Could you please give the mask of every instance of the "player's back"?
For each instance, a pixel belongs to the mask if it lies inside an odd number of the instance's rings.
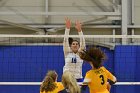
[[[106,69],[103,67],[98,68],[100,69],[91,70],[86,73],[86,77],[85,78],[90,80],[89,84],[88,84],[90,91],[90,93],[109,93],[109,91],[107,89],[107,82],[108,76],[106,72]]]

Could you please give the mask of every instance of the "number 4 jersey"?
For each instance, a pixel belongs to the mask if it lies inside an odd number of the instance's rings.
[[[86,74],[84,81],[84,82],[88,82],[88,86],[89,86],[90,93],[109,93],[109,91],[107,89],[107,83],[108,79],[114,81],[115,81],[116,78],[104,67],[100,67],[99,69],[95,69],[89,70]]]

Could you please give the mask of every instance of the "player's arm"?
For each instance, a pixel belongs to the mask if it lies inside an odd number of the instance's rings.
[[[84,80],[82,84],[84,85],[88,85],[91,81],[91,76],[90,72],[87,72],[85,76]]]
[[[112,85],[116,83],[117,81],[116,77],[106,69],[105,69],[108,79],[110,80],[108,81],[110,85]]]
[[[113,77],[114,79],[113,80],[109,79],[109,81],[108,81],[110,85],[112,85],[116,83],[117,81],[115,76]]]
[[[75,27],[77,30],[79,35],[83,37],[80,37],[80,49],[85,49],[85,39],[83,35],[82,28],[81,30],[81,25],[80,21],[77,20],[75,24],[76,24]]]
[[[67,54],[70,50],[69,46],[69,42],[68,37],[64,37],[63,46],[64,55],[68,55]],[[70,19],[66,18],[65,17],[66,26],[65,31],[65,35],[69,35],[71,23]]]
[[[90,80],[88,79],[84,79],[82,86],[83,85],[88,85],[90,82]]]
[[[81,92],[83,93],[86,89],[89,83],[90,82],[85,81],[87,80],[85,78],[84,81],[80,84],[81,88]]]
[[[109,82],[107,82],[107,89],[110,93],[111,87],[111,86]]]
[[[88,83],[84,83],[84,82],[80,85],[81,87],[81,92],[83,93],[86,89],[88,85]]]
[[[85,91],[88,85],[91,81],[90,77],[90,73],[88,72],[87,72],[83,82],[81,85],[81,91]]]

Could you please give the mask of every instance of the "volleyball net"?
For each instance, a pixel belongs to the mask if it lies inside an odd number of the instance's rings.
[[[77,39],[82,36],[76,35],[67,35],[69,36],[61,35],[0,35],[0,85],[40,85],[48,70],[56,70],[59,76],[57,81],[61,81],[61,76],[63,72],[64,61],[63,46],[63,41],[64,37],[71,37]],[[87,48],[95,46],[100,47],[104,50],[108,57],[107,62],[105,62],[105,67],[110,71],[117,77],[118,81],[115,85],[140,85],[140,79],[139,81],[140,76],[139,72],[140,66],[140,61],[139,63],[140,57],[140,35],[84,35]],[[88,64],[84,63],[83,66],[83,76],[85,75],[86,71],[88,71],[90,67]]]

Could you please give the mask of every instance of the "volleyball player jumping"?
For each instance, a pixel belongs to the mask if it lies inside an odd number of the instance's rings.
[[[85,41],[84,37],[80,37],[80,44],[77,40],[69,39],[69,37],[65,37],[64,40],[63,44],[63,48],[65,59],[65,64],[63,68],[63,72],[67,70],[74,74],[74,75],[77,80],[77,81],[81,81],[82,77],[83,79],[82,72],[82,67],[83,61],[79,56],[78,54],[77,54],[79,50],[84,49],[85,49]],[[65,35],[69,35],[70,31],[71,23],[70,19],[66,18],[65,19],[66,22]],[[77,29],[79,35],[83,35],[83,33],[81,27],[81,23],[78,21],[77,20],[75,24],[76,24],[75,28]]]
[[[84,85],[87,84],[89,88],[90,92],[91,93],[109,93],[109,90],[107,89],[108,85],[108,80],[110,80],[110,85],[114,84],[116,81],[116,77],[111,74],[104,66],[102,66],[103,61],[105,57],[105,53],[103,52],[98,48],[90,48],[89,50],[85,51],[80,51],[79,54],[80,58],[84,60],[89,63],[92,67],[92,69],[87,72],[84,80],[84,84],[83,82]]]

